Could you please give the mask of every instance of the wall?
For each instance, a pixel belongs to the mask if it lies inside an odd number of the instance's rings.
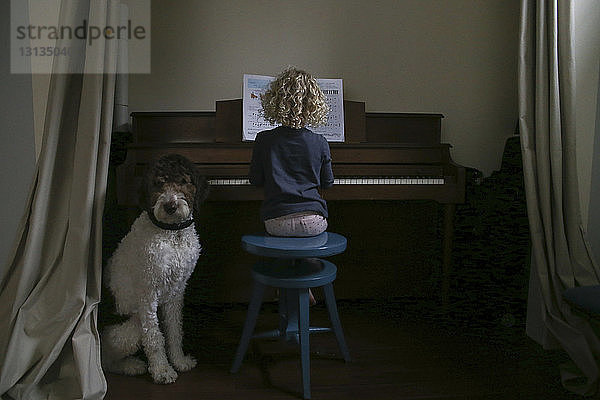
[[[442,140],[453,144],[452,156],[456,162],[483,170],[487,175],[499,167],[505,138],[513,133],[517,118],[517,73],[519,0],[480,0],[384,0],[369,2],[354,0],[303,1],[208,0],[204,1],[184,0],[176,1],[152,0],[152,74],[135,75],[130,78],[130,110],[215,110],[215,100],[241,97],[243,73],[275,74],[288,65],[304,68],[319,77],[343,78],[346,99],[366,102],[367,111],[432,112],[444,114]]]
[[[5,50],[4,57],[0,57],[0,85],[4,95],[0,97],[0,124],[1,129],[0,164],[0,186],[2,190],[2,206],[0,210],[0,281],[6,268],[9,256],[12,251],[18,225],[24,212],[35,167],[35,151],[33,117],[32,88],[31,75],[23,74],[10,74],[10,60]],[[7,50],[10,46],[10,2],[3,0],[0,4],[0,48]]]

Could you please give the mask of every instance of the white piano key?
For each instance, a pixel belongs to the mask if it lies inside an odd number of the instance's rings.
[[[384,177],[370,176],[368,177],[340,177],[334,179],[334,185],[427,185],[425,184],[442,185],[446,183],[444,177],[420,177],[414,176],[394,177],[386,176]],[[208,181],[210,185],[222,186],[241,185],[252,185],[247,178],[233,177],[235,178],[223,178],[211,179]]]

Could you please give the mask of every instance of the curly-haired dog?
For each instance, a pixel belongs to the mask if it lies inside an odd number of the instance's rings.
[[[143,211],[133,224],[131,230],[120,243],[107,265],[105,276],[107,286],[114,295],[117,313],[130,317],[124,323],[107,327],[102,336],[103,364],[108,371],[130,375],[142,374],[148,371],[156,383],[170,383],[176,380],[178,371],[188,371],[197,364],[191,356],[184,355],[182,348],[182,313],[183,299],[186,283],[196,265],[201,249],[194,223],[194,216],[198,216],[198,209],[208,192],[208,183],[191,161],[180,155],[169,155],[161,158],[150,167],[142,182],[141,195],[141,204]],[[149,364],[133,356],[140,348],[144,350]],[[166,341],[159,327],[158,309],[162,309],[161,322],[165,332]]]

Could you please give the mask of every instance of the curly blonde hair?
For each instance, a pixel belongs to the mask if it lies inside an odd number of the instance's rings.
[[[325,97],[315,78],[307,72],[290,67],[285,70],[272,81],[267,91],[261,96],[264,118],[272,124],[279,124],[297,129],[310,125],[314,126],[323,125],[327,122],[327,117],[329,110]]]

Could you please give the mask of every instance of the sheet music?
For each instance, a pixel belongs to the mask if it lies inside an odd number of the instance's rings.
[[[261,131],[275,128],[278,125],[272,125],[264,119],[260,99],[260,95],[266,92],[268,85],[276,78],[269,76],[245,74],[243,88],[243,124],[242,141],[251,141],[255,140],[256,134]],[[343,84],[341,79],[317,79],[317,82],[324,93],[328,104],[330,108],[327,125],[316,127],[308,126],[308,128],[314,132],[323,135],[329,142],[344,142],[344,136]]]
[[[344,118],[343,95],[343,88],[342,79],[317,79],[317,83],[325,95],[327,103],[330,109],[327,122],[325,125],[317,127],[307,127],[315,133],[321,134],[330,142],[344,142]]]
[[[245,74],[243,85],[243,126],[242,141],[254,141],[257,133],[261,131],[275,128],[278,125],[272,125],[263,118],[262,109],[260,98],[261,94],[265,93],[269,85],[275,78],[270,76],[254,75],[249,75]]]

